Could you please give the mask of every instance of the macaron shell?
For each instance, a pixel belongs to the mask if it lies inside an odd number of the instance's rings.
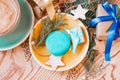
[[[62,56],[63,55],[69,50],[70,46],[70,39],[68,35],[69,34],[64,33],[66,32],[58,31],[53,31],[55,32],[51,32],[46,39],[46,46],[48,50],[52,55],[57,56]]]

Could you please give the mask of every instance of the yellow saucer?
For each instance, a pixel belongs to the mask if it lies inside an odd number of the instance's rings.
[[[71,50],[66,53],[62,58],[62,62],[66,65],[62,67],[59,67],[55,70],[58,71],[63,71],[68,70],[76,66],[82,61],[86,54],[88,50],[89,44],[89,38],[88,33],[84,25],[78,20],[73,20],[73,16],[65,13],[62,13],[63,16],[65,14],[64,18],[68,19],[64,22],[68,24],[68,25],[64,26],[66,27],[64,28],[71,29],[75,27],[81,26],[85,36],[85,42],[81,44],[78,45],[76,51],[77,52],[73,54]],[[48,55],[50,54],[46,48],[46,46],[43,46],[36,50],[38,51],[35,51],[32,44],[33,37],[34,38],[33,34],[33,30],[30,36],[29,43],[29,44],[31,52],[34,58],[38,63],[39,64],[45,68],[50,70],[54,70],[51,68],[51,66],[46,65],[45,62],[47,62],[49,60],[49,56],[45,57],[46,56],[39,56],[42,55]],[[45,17],[41,19],[36,23],[36,24],[34,28],[35,29],[35,33],[39,33],[38,30],[38,28],[41,29],[41,23],[42,25],[41,20],[45,18],[47,17]],[[57,17],[57,14],[56,15]]]

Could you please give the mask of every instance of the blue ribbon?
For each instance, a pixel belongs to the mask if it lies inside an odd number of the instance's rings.
[[[107,21],[113,21],[113,22],[108,31],[108,34],[106,42],[105,53],[105,59],[106,61],[110,61],[111,60],[110,56],[110,52],[112,44],[112,41],[120,36],[119,32],[120,26],[120,18],[117,18],[116,15],[116,10],[118,6],[115,4],[112,5],[112,9],[110,6],[108,2],[104,2],[106,3],[102,4],[102,6],[104,9],[108,14],[107,16],[102,16],[95,18],[90,21],[91,26],[96,26],[97,23]]]

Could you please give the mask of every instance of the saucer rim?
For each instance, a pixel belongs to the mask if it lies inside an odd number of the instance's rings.
[[[32,18],[31,22],[32,21],[30,28],[28,32],[25,36],[26,37],[22,37],[24,38],[17,43],[13,45],[9,46],[5,48],[0,48],[0,51],[4,51],[12,49],[18,46],[24,42],[29,36],[32,30],[34,23],[34,14],[32,8],[28,2],[29,1],[24,1],[28,6],[30,10]],[[21,6],[19,0],[18,2],[19,6]],[[20,20],[21,20],[21,19],[20,18]],[[18,21],[18,23],[19,23],[19,22]],[[16,25],[16,27],[17,27],[17,26]],[[8,34],[9,34],[9,33],[8,32]],[[6,33],[6,35],[7,35],[7,34]],[[3,36],[4,36],[4,35],[3,34]]]

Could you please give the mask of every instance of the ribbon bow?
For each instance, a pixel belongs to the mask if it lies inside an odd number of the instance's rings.
[[[75,53],[77,45],[84,42],[84,34],[80,27],[75,27],[77,28],[74,28],[70,30],[69,30],[65,28],[65,30],[70,36],[72,40],[72,46],[73,44],[72,51],[74,53]]]
[[[120,26],[119,28],[120,20],[120,18],[117,18],[116,15],[116,10],[118,6],[115,4],[112,5],[112,9],[110,6],[108,2],[104,2],[106,3],[102,4],[102,6],[104,9],[108,14],[107,16],[101,16],[91,20],[90,23],[92,26],[95,26],[97,23],[105,21],[111,21],[112,19],[113,22],[108,31],[108,34],[106,42],[105,55],[105,59],[106,61],[110,61],[111,60],[110,56],[110,52],[112,43],[113,40],[119,37],[120,34],[119,33]]]

